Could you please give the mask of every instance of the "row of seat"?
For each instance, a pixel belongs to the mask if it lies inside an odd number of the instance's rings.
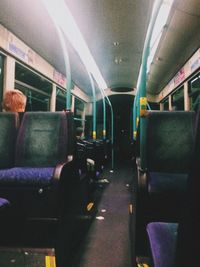
[[[76,139],[73,116],[71,112],[27,112],[23,114],[13,113],[5,112],[7,113],[0,112],[0,123],[1,127],[0,136],[0,217],[0,225],[5,233],[1,239],[3,246],[8,239],[8,245],[13,245],[12,235],[9,228],[12,227],[12,233],[18,232],[23,234],[23,225],[26,225],[25,229],[35,227],[37,231],[38,235],[43,235],[43,227],[38,227],[42,224],[48,232],[50,225],[53,226],[56,236],[54,242],[56,257],[56,266],[63,266],[67,264],[67,258],[78,239],[77,234],[81,229],[85,229],[88,218],[92,218],[93,210],[89,211],[92,205],[87,210],[87,205],[91,198],[91,181],[96,181],[98,173],[102,172],[103,163],[102,158],[103,144],[100,142],[94,142],[87,144],[82,143],[82,153]],[[16,242],[20,242],[21,236],[18,235]],[[8,206],[5,213],[1,210]]]
[[[0,209],[1,211],[4,207],[5,208],[10,205],[10,203],[7,199],[1,198],[0,199]]]
[[[155,267],[175,267],[198,266],[199,241],[200,237],[199,218],[200,220],[200,181],[199,177],[200,169],[200,112],[198,112],[196,121],[195,130],[195,144],[192,156],[192,162],[188,176],[187,187],[185,197],[182,203],[182,213],[180,219],[178,223],[155,222],[147,224],[147,229],[150,245],[153,262]]]
[[[88,161],[87,159],[93,160],[94,164],[93,168],[89,168],[93,174],[93,176],[92,174],[93,180],[97,180],[99,176],[102,172],[107,162],[108,156],[108,151],[109,141],[107,140],[94,140],[78,139],[77,141],[77,145],[78,155],[80,162],[85,162],[84,158],[86,158],[86,160],[88,164],[92,161]],[[84,165],[83,168],[85,168]]]
[[[150,218],[156,219],[157,216],[164,219],[177,219],[179,209],[186,191],[187,175],[190,168],[194,144],[194,134],[195,112],[188,112],[180,111],[168,112],[150,111],[147,116],[146,139],[146,170],[141,170],[138,163],[138,174],[139,196],[142,195],[142,199],[139,199],[146,208]],[[152,206],[155,211],[153,215]]]
[[[68,112],[28,112],[23,115],[23,118],[19,126],[19,113],[0,113],[1,132],[0,133],[0,196],[7,199],[12,203],[11,208],[11,213],[17,216],[22,215],[29,218],[52,218],[61,216],[62,213],[69,212],[78,209],[86,204],[88,200],[88,184],[89,179],[87,170],[82,169],[78,159],[73,119],[72,113]],[[81,190],[85,187],[85,191]]]
[[[136,242],[142,238],[145,238],[145,226],[151,221],[161,221],[157,224],[152,223],[147,226],[147,230],[150,242],[157,252],[156,257],[154,254],[154,267],[174,266],[169,264],[169,261],[164,260],[166,264],[159,265],[160,257],[159,255],[160,251],[160,236],[159,232],[162,233],[164,228],[170,234],[165,242],[163,240],[164,248],[169,244],[173,244],[176,234],[177,224],[161,223],[164,221],[168,222],[172,221],[176,222],[180,221],[183,202],[187,197],[187,191],[188,173],[191,167],[194,144],[194,134],[196,115],[194,112],[169,112],[149,111],[147,116],[146,141],[146,154],[147,170],[140,170],[139,158],[137,161],[138,165],[138,181],[137,204],[137,234]],[[173,246],[169,247],[173,250]],[[155,260],[157,258],[157,264]]]

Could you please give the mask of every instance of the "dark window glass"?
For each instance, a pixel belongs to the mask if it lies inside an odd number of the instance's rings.
[[[66,109],[66,92],[60,88],[57,87],[56,90],[56,111],[61,111]]]
[[[32,71],[17,63],[16,62],[15,75],[15,88],[20,90],[27,96],[27,100],[26,111],[48,111],[50,108],[50,104],[52,89],[52,83],[51,83],[47,80],[39,75],[36,74],[32,72]]]
[[[74,114],[75,122],[76,127],[83,127],[84,123],[82,120],[82,114],[84,109],[84,105],[83,101],[79,100],[81,99],[75,98]]]
[[[148,102],[149,106],[151,110],[159,110],[159,104],[154,102]]]
[[[172,95],[172,109],[175,110],[184,110],[184,94],[183,85],[182,87],[176,90]]]
[[[198,73],[198,75],[192,79],[189,83],[189,94],[191,101],[191,109],[193,110],[197,110],[200,105],[200,73]]]
[[[164,106],[164,110],[167,110],[165,111],[169,110],[169,101],[168,96],[166,99],[161,102]]]

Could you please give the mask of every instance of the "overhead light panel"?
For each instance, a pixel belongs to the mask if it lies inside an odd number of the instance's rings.
[[[114,47],[115,46],[119,46],[119,42],[117,41],[115,42],[113,42]]]
[[[80,57],[88,72],[90,72],[98,85],[101,89],[106,89],[107,85],[94,59],[81,33],[73,17],[64,0],[42,0],[45,5],[47,10],[51,17],[59,28],[60,28],[63,33],[68,39]]]
[[[174,0],[163,0],[161,7],[156,20],[150,44],[150,53],[148,58],[147,67],[147,72],[149,72],[150,68],[150,66],[154,58],[155,53],[159,44],[160,39],[162,35],[163,30],[165,27],[170,11]],[[156,6],[156,2],[155,1],[154,7]],[[157,1],[159,0],[155,0]],[[152,13],[153,15],[153,12]]]
[[[115,64],[119,64],[122,63],[122,59],[120,58],[115,58],[114,60]]]

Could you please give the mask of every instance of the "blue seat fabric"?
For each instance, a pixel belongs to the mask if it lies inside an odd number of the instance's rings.
[[[147,231],[150,243],[150,246],[153,260],[154,264],[154,267],[174,267],[176,247],[177,233],[178,224],[176,223],[168,223],[156,222],[154,223],[149,223],[147,227]]]
[[[0,198],[0,209],[9,205],[10,203],[7,199],[3,198]]]
[[[7,185],[17,186],[28,185],[36,186],[38,185],[42,186],[51,184],[54,172],[54,168],[50,167],[49,168],[45,167],[41,168],[17,167],[13,167],[15,168],[0,170],[0,186]]]
[[[9,199],[12,203],[9,213],[18,216],[19,213],[30,217],[54,217],[58,215],[58,203],[60,200],[60,182],[65,189],[67,182],[70,183],[70,178],[72,171],[72,167],[63,169],[63,164],[67,162],[68,150],[68,131],[67,116],[65,112],[26,112],[23,117],[18,133],[15,146],[15,157],[14,166],[5,167],[0,169],[0,196]],[[67,177],[65,185],[63,185],[63,177],[66,177]]]

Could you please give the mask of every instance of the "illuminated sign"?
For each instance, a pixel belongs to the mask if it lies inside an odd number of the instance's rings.
[[[200,67],[200,50],[198,50],[192,57],[189,62],[191,73],[196,70],[196,69]]]
[[[13,54],[13,55],[29,64],[31,64],[33,65],[35,61],[35,54],[33,50],[32,50],[17,38],[12,34],[10,32],[8,40],[8,48],[9,52]]]
[[[62,74],[58,72],[58,71],[54,69],[53,74],[53,80],[60,85],[64,87],[66,86],[66,77]]]
[[[185,71],[183,67],[176,75],[174,78],[174,85],[176,86],[182,82],[185,78]]]

